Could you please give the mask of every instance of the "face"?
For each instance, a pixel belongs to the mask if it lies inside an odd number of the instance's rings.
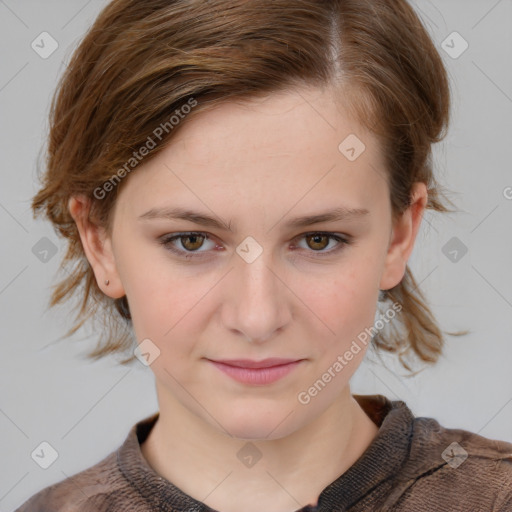
[[[183,129],[165,150],[133,171],[124,184],[114,210],[112,237],[99,255],[88,254],[104,293],[127,295],[137,341],[148,339],[160,352],[150,366],[156,377],[160,403],[200,419],[218,430],[246,439],[282,437],[301,428],[334,407],[362,359],[368,345],[358,342],[360,350],[339,362],[362,332],[373,325],[379,289],[389,289],[401,280],[417,229],[417,216],[404,217],[403,225],[392,226],[390,201],[383,160],[376,139],[346,114],[329,89],[304,89],[237,104],[232,102],[200,115]],[[214,362],[239,359],[259,361],[269,358],[283,358],[296,363],[267,370],[233,370]],[[307,392],[328,371],[332,377],[316,392]],[[306,219],[313,216],[332,216],[333,212],[346,214],[336,219]],[[172,218],[172,210],[192,213],[188,218]],[[102,285],[107,276],[112,284],[107,288]]]

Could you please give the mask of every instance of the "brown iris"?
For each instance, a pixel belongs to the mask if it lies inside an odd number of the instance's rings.
[[[181,242],[183,246],[186,250],[192,251],[196,250],[200,248],[205,238],[204,236],[195,234],[190,234],[192,235],[184,235],[180,237]],[[183,239],[184,240],[188,240],[186,239],[191,240],[191,244],[184,243]]]
[[[320,234],[315,234],[311,235],[308,235],[305,237],[307,240],[312,239],[314,240],[314,245],[316,245],[316,247],[310,246],[313,249],[325,249],[327,246],[329,242],[329,236]],[[323,243],[318,240],[323,239],[328,243]],[[309,241],[308,244],[309,245]]]

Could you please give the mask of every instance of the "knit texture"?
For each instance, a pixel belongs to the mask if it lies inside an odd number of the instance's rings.
[[[392,401],[382,395],[352,395],[379,429],[377,435],[356,462],[320,493],[317,505],[300,508],[296,512],[371,512],[375,511],[416,512],[512,512],[512,444],[504,441],[492,440],[465,430],[444,428],[434,419],[414,416],[404,402],[399,400]],[[218,512],[193,498],[155,472],[143,456],[139,445],[145,440],[159,416],[158,412],[135,424],[120,447],[95,465],[62,481],[42,489],[14,512],[21,512]]]

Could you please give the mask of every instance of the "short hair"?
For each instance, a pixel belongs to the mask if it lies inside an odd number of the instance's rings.
[[[67,207],[70,196],[82,194],[91,199],[90,217],[111,232],[111,213],[117,196],[137,164],[132,154],[154,137],[156,127],[162,127],[158,143],[145,158],[145,163],[156,156],[194,116],[223,103],[258,97],[302,85],[334,86],[342,103],[361,125],[376,135],[384,156],[394,220],[409,206],[413,182],[424,182],[429,192],[426,208],[441,212],[452,212],[442,201],[449,202],[435,178],[432,163],[432,145],[444,139],[450,118],[450,92],[448,78],[441,58],[419,17],[405,0],[236,0],[225,1],[173,0],[114,0],[102,10],[75,50],[51,100],[46,166],[40,188],[32,201],[34,217],[43,212],[69,244],[60,268],[70,267],[64,278],[54,285],[50,303],[52,307],[75,296],[80,307],[66,336],[73,334],[88,320],[101,321],[97,345],[87,356],[96,359],[111,353],[128,354],[122,365],[133,360],[134,341],[127,297],[112,299],[101,292],[82,246],[76,225]],[[401,304],[402,310],[386,330],[380,331],[371,339],[376,348],[397,353],[404,368],[412,370],[404,356],[412,355],[429,364],[437,361],[444,343],[443,334],[408,266],[400,283],[387,292],[388,298]]]

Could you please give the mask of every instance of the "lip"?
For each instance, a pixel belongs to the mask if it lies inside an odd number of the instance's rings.
[[[297,359],[273,358],[268,358],[263,360],[257,361],[246,359],[219,360],[213,361],[220,363],[236,367],[244,368],[255,369],[267,368],[280,365],[292,363],[298,361]]]
[[[258,361],[244,359],[222,360],[207,360],[217,368],[235,380],[244,384],[257,385],[267,385],[283,378],[295,369],[303,360],[276,358],[270,358]]]

